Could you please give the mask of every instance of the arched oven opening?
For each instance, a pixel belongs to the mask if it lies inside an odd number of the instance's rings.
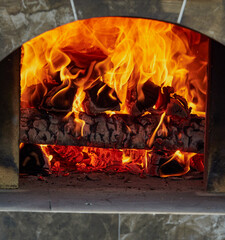
[[[220,44],[201,34],[174,24],[147,19],[115,17],[82,20],[65,25],[45,33],[29,41],[22,46],[22,51],[17,50],[2,62],[2,71],[9,80],[6,84],[20,79],[20,173],[35,175],[67,176],[74,174],[101,172],[112,174],[130,173],[145,178],[151,176],[163,178],[174,177],[189,179],[203,178],[205,164],[205,183],[209,191],[222,191],[223,179],[220,166],[222,153],[222,127],[218,128],[215,124],[221,121],[222,114],[215,105],[222,99],[216,99],[215,91],[219,93],[220,89],[214,90],[214,82],[219,82],[223,69],[221,65],[224,47]],[[11,160],[6,163],[17,173],[18,164]],[[18,130],[13,132],[5,131],[2,138],[5,145],[7,135],[18,134]],[[3,146],[3,155],[7,157],[7,147]],[[10,63],[12,71],[8,71],[6,65]],[[207,96],[207,84],[210,88]],[[7,113],[2,119],[6,121]],[[19,116],[13,112],[13,117]]]
[[[125,172],[143,176],[172,177],[189,176],[202,178],[204,169],[204,150],[205,116],[208,74],[208,59],[209,39],[200,33],[169,23],[146,19],[113,17],[109,18],[96,18],[74,22],[60,27],[45,33],[22,45],[21,63],[20,146],[20,173],[42,174],[43,168],[47,164],[49,173],[65,176],[74,173],[89,173],[93,172],[120,173]]]

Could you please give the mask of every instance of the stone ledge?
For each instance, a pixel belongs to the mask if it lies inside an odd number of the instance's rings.
[[[1,232],[0,239],[24,239],[25,233],[28,239],[60,239],[64,238],[73,240],[75,235],[79,240],[96,239],[114,240],[119,239],[123,240],[174,239],[192,239],[196,240],[215,239],[225,239],[225,194],[213,194],[204,192],[202,180],[197,179],[189,180],[175,179],[170,181],[158,178],[141,178],[132,175],[120,174],[115,177],[101,173],[103,179],[99,181],[100,175],[93,173],[88,175],[87,181],[84,174],[68,177],[56,177],[48,178],[44,181],[38,181],[38,177],[25,177],[20,180],[20,189],[14,190],[0,190],[0,226]]]
[[[39,181],[33,177],[30,181],[27,179],[20,180],[20,189],[16,190],[0,190],[0,211],[12,211],[53,212],[113,213],[147,213],[151,214],[155,213],[160,214],[192,214],[225,215],[225,194],[215,194],[204,192],[201,186],[201,180],[172,180],[170,181],[158,178],[149,178],[141,179],[137,176],[121,174],[113,178],[103,175],[103,179],[99,180],[99,175],[94,174],[88,175],[88,179],[94,179],[85,181],[86,178],[80,174],[71,178],[67,177],[55,177],[56,181],[49,179],[45,181]]]
[[[1,231],[0,240],[11,239],[59,239],[100,240],[98,239],[113,240],[119,239],[128,240],[143,240],[156,239],[160,240],[171,239],[186,239],[199,240],[214,239],[221,240],[225,238],[225,228],[224,230],[225,219],[225,215],[193,215],[147,214],[112,214],[74,213],[60,213],[10,212],[0,212],[0,227]]]

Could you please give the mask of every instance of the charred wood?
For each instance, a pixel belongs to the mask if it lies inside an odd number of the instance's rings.
[[[78,115],[80,120],[76,120],[76,122],[73,114],[67,118],[61,113],[54,113],[32,108],[21,109],[20,130],[20,141],[26,143],[63,145],[86,146],[122,149],[122,148],[151,149],[157,149],[169,151],[181,150],[187,152],[203,153],[204,149],[204,135],[205,119],[192,114],[188,118],[172,117],[165,117],[163,123],[167,130],[166,136],[161,127],[159,127],[152,145],[148,147],[148,141],[151,137],[158,124],[161,116],[157,114],[149,114],[137,117],[125,114],[115,114],[110,116],[104,113],[93,115],[89,115],[82,112]]]
[[[39,108],[48,111],[63,112],[67,112],[72,110],[72,106],[74,98],[75,95],[77,91],[77,87],[69,80],[65,80],[58,86],[54,86],[43,98],[43,100]]]
[[[37,145],[29,144],[24,144],[22,148],[20,150],[20,173],[26,173],[30,174],[35,175],[44,171],[43,168],[45,161],[42,152],[41,148]]]
[[[146,81],[148,82],[144,83],[142,88],[143,94],[143,99],[137,101],[136,105],[139,111],[142,112],[146,111],[153,107],[156,103],[160,92],[160,87],[156,85],[152,82],[150,81]]]
[[[85,89],[86,95],[85,99],[82,104],[84,108],[86,113],[91,114],[96,114],[101,113],[108,110],[115,111],[120,111],[120,101],[115,91],[106,84],[99,80],[96,80],[91,86],[91,87],[86,90]]]

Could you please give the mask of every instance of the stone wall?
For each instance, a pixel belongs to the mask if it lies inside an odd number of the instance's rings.
[[[23,212],[3,212],[0,216],[1,235],[0,240],[11,239],[54,239],[58,240],[61,239],[98,240],[102,239],[109,240],[148,240],[155,239],[160,240],[181,239],[204,240],[213,240],[211,239],[222,240],[225,238],[225,231],[224,227],[225,217],[224,215],[186,215],[182,214],[178,215],[162,214],[100,214],[88,213],[84,214],[78,213],[53,213]]]
[[[0,0],[0,39],[1,45],[0,60],[7,56],[14,50],[30,39],[46,31],[78,19],[82,19],[94,17],[107,16],[129,16],[151,18],[180,24],[198,31],[207,35],[225,44],[225,15],[225,0],[137,0],[31,0]]]

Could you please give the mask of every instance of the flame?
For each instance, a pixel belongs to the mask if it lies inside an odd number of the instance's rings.
[[[59,84],[69,79],[69,85],[73,84],[85,90],[97,79],[105,83],[115,91],[121,102],[120,107],[122,112],[129,113],[130,109],[127,103],[128,91],[135,88],[137,92],[137,99],[140,101],[145,98],[142,88],[147,81],[151,81],[158,86],[162,87],[167,86],[172,86],[177,94],[181,95],[188,101],[189,107],[192,107],[192,113],[197,113],[204,116],[205,108],[205,102],[207,82],[208,41],[200,34],[173,24],[152,20],[115,17],[109,17],[107,18],[96,18],[77,21],[57,28],[41,35],[24,44],[22,48],[21,89],[21,101],[26,102],[32,98],[36,102],[42,102],[36,98],[43,98],[48,92],[49,85]],[[109,98],[116,99],[110,91]],[[104,86],[99,90],[98,94],[103,90]],[[28,91],[34,85],[37,87]]]
[[[157,127],[155,129],[153,133],[149,139],[148,138],[147,144],[150,148],[151,147],[153,143],[157,132],[159,128],[162,124],[166,113],[164,112],[161,116],[160,120]]]
[[[19,145],[19,149],[23,148],[24,147],[24,143],[20,143]]]
[[[156,166],[154,163],[154,155],[158,153],[151,150],[121,149],[109,149],[89,147],[65,146],[60,146],[40,145],[46,158],[47,158],[50,166],[50,170],[59,175],[63,173],[72,171],[79,172],[109,172],[113,170],[115,172],[130,172],[134,174],[140,174],[151,175],[151,168]],[[159,177],[180,176],[185,174],[189,171],[190,167],[200,172],[204,172],[203,159],[203,154],[189,153],[185,153],[178,150],[170,156],[167,153],[158,155],[163,159],[167,159],[164,163],[159,166]],[[174,160],[180,167],[180,171],[176,173],[172,167],[172,172],[165,174],[164,170],[168,171],[169,166]],[[160,162],[156,163],[160,165]]]
[[[47,150],[46,152],[47,148],[47,145],[43,144],[40,144],[40,146],[42,150],[43,154],[46,158],[47,160],[47,164],[50,171],[51,169],[51,162],[53,159],[53,155],[49,154]]]
[[[147,101],[144,89],[145,84],[152,83],[157,90],[158,97],[150,108],[162,112],[158,125],[151,136],[147,141],[149,148],[153,145],[156,134],[167,136],[168,131],[164,122],[165,116],[168,124],[171,116],[166,116],[166,108],[161,108],[159,103],[164,101],[163,88],[169,87],[173,88],[174,92],[186,99],[189,108],[193,108],[191,112],[201,116],[205,116],[207,81],[208,47],[208,39],[200,34],[173,24],[146,19],[114,17],[81,20],[62,26],[47,32],[22,45],[21,70],[21,106],[38,108],[48,110],[63,110],[67,119],[73,114],[77,136],[83,136],[85,121],[79,118],[81,112],[85,112],[86,108],[85,101],[93,96],[89,93],[95,86],[100,86],[96,91],[94,98],[100,102],[96,109],[104,109],[101,104],[101,97],[105,98],[107,93],[106,103],[112,102],[117,106],[113,108],[107,108],[103,111],[110,116],[117,113],[124,114],[133,114],[137,102]],[[106,149],[102,150],[97,148],[83,147],[48,146],[42,145],[41,147],[51,167],[61,171],[64,165],[62,159],[69,158],[68,162],[77,170],[86,172],[96,170],[101,171],[108,168],[115,168],[119,171],[129,171],[137,173],[149,173],[149,163],[154,153],[148,150],[126,150]],[[184,169],[182,174],[186,173],[190,167],[190,162],[194,155],[177,151],[160,167],[163,167],[175,159]],[[151,110],[145,108],[141,115],[151,114]],[[202,161],[197,161],[198,168],[203,169]],[[58,156],[63,157],[59,162]],[[169,175],[160,173],[164,177]]]
[[[160,134],[158,135],[163,135],[163,137],[166,137],[168,135],[168,131],[166,127],[164,121],[162,124],[162,128]]]
[[[78,93],[77,93],[73,102],[73,111],[75,115],[74,122],[75,120],[76,125],[75,130],[78,135],[80,132],[82,137],[83,135],[83,130],[85,123],[85,121],[81,120],[79,117],[79,113],[83,111],[84,111],[82,105],[82,103],[85,97],[85,92],[84,94],[83,88],[78,88]]]
[[[125,164],[131,162],[132,160],[131,156],[127,156],[123,150],[122,160],[122,164]]]
[[[170,159],[163,164],[161,165],[160,172],[160,177],[178,176],[181,176],[187,173],[190,169],[190,162],[192,158],[197,154],[195,153],[190,153],[182,152],[179,150],[177,150],[170,158]],[[173,160],[175,160],[183,169],[182,171],[178,173],[164,174],[162,170],[162,167],[167,165]]]

